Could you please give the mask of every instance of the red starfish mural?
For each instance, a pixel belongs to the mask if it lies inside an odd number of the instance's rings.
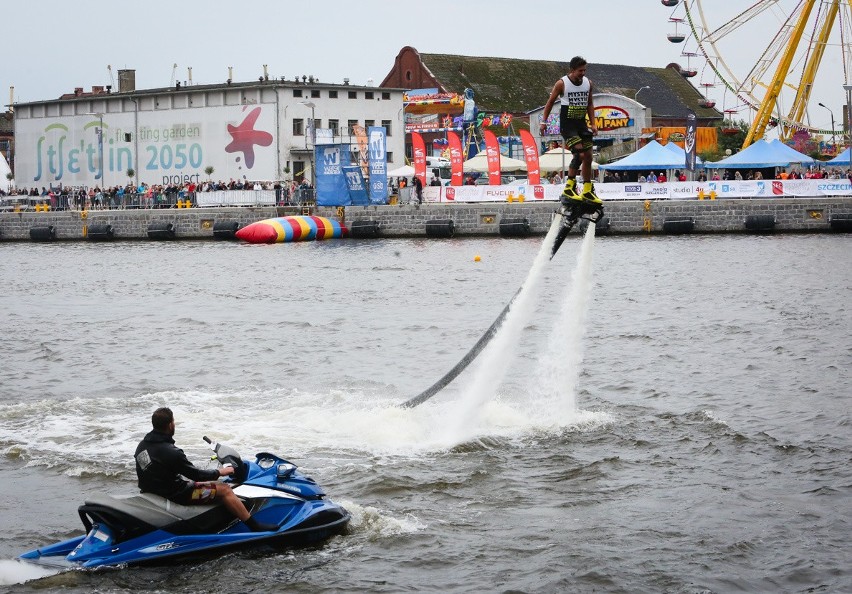
[[[254,126],[261,112],[261,107],[255,107],[248,115],[239,126],[227,125],[227,129],[233,139],[225,148],[227,153],[242,152],[245,160],[246,167],[250,169],[253,167],[255,158],[254,151],[254,145],[265,146],[269,146],[273,140],[272,134],[264,131],[254,130]]]

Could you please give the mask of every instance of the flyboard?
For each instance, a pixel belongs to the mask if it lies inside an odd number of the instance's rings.
[[[494,321],[480,338],[458,363],[441,378],[431,386],[416,396],[402,403],[402,408],[412,408],[421,404],[437,394],[450,383],[470,365],[487,345],[495,335],[505,319],[513,304],[522,290],[523,285],[513,296]],[[572,229],[581,218],[595,223],[603,217],[603,205],[594,205],[577,201],[575,205],[560,207],[556,214],[561,218],[557,234],[552,241],[550,260],[554,256]]]

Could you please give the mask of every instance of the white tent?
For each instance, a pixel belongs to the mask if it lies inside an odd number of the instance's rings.
[[[11,173],[11,170],[3,154],[0,152],[0,187],[5,191],[10,189],[10,187],[14,187],[14,180],[9,181],[7,178],[7,174]]]
[[[416,174],[413,166],[407,165],[402,166],[388,171],[387,174],[388,177],[412,177]]]
[[[573,158],[573,153],[560,147],[549,150],[539,156],[539,166],[542,173],[567,171],[570,163]],[[598,163],[593,161],[592,166],[593,170],[598,170]]]
[[[488,173],[489,170],[488,165],[486,151],[480,151],[476,156],[463,162],[463,170],[466,172]],[[501,171],[509,172],[522,171],[528,170],[524,161],[501,155],[500,159],[501,167]]]

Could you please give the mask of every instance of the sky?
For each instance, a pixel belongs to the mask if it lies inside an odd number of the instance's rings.
[[[0,70],[0,97],[4,105],[9,102],[9,86],[14,86],[14,101],[23,102],[56,98],[77,88],[112,84],[116,90],[118,69],[135,69],[137,89],[171,86],[173,80],[188,81],[187,68],[191,67],[194,84],[225,82],[231,65],[235,81],[257,80],[267,64],[270,77],[313,75],[322,82],[341,83],[348,77],[352,84],[379,84],[391,69],[401,48],[408,45],[422,52],[566,61],[580,53],[590,62],[658,67],[674,62],[704,71],[702,59],[681,57],[681,48],[665,39],[675,25],[668,20],[674,13],[658,0],[524,0],[430,0],[426,2],[326,0],[321,2],[192,0],[152,0],[129,2],[110,0],[37,0],[11,3],[4,9],[3,66]],[[820,89],[820,98],[834,113],[839,129],[845,97],[841,61],[837,59],[820,73],[833,82]],[[732,39],[726,50],[726,61],[744,74],[755,59],[748,55],[750,39]],[[753,0],[703,0],[713,18],[729,18]],[[829,110],[818,107],[809,108],[812,124],[830,128]],[[707,88],[721,109],[735,106],[733,100],[722,96],[720,90]],[[778,28],[769,21],[769,28],[760,23],[757,29],[772,31]],[[746,111],[736,116],[748,120]]]

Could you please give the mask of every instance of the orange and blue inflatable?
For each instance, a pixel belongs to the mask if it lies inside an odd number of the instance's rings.
[[[236,238],[252,243],[273,243],[318,240],[345,237],[348,233],[348,229],[337,221],[323,217],[313,216],[296,215],[267,219],[250,224],[236,232]]]

